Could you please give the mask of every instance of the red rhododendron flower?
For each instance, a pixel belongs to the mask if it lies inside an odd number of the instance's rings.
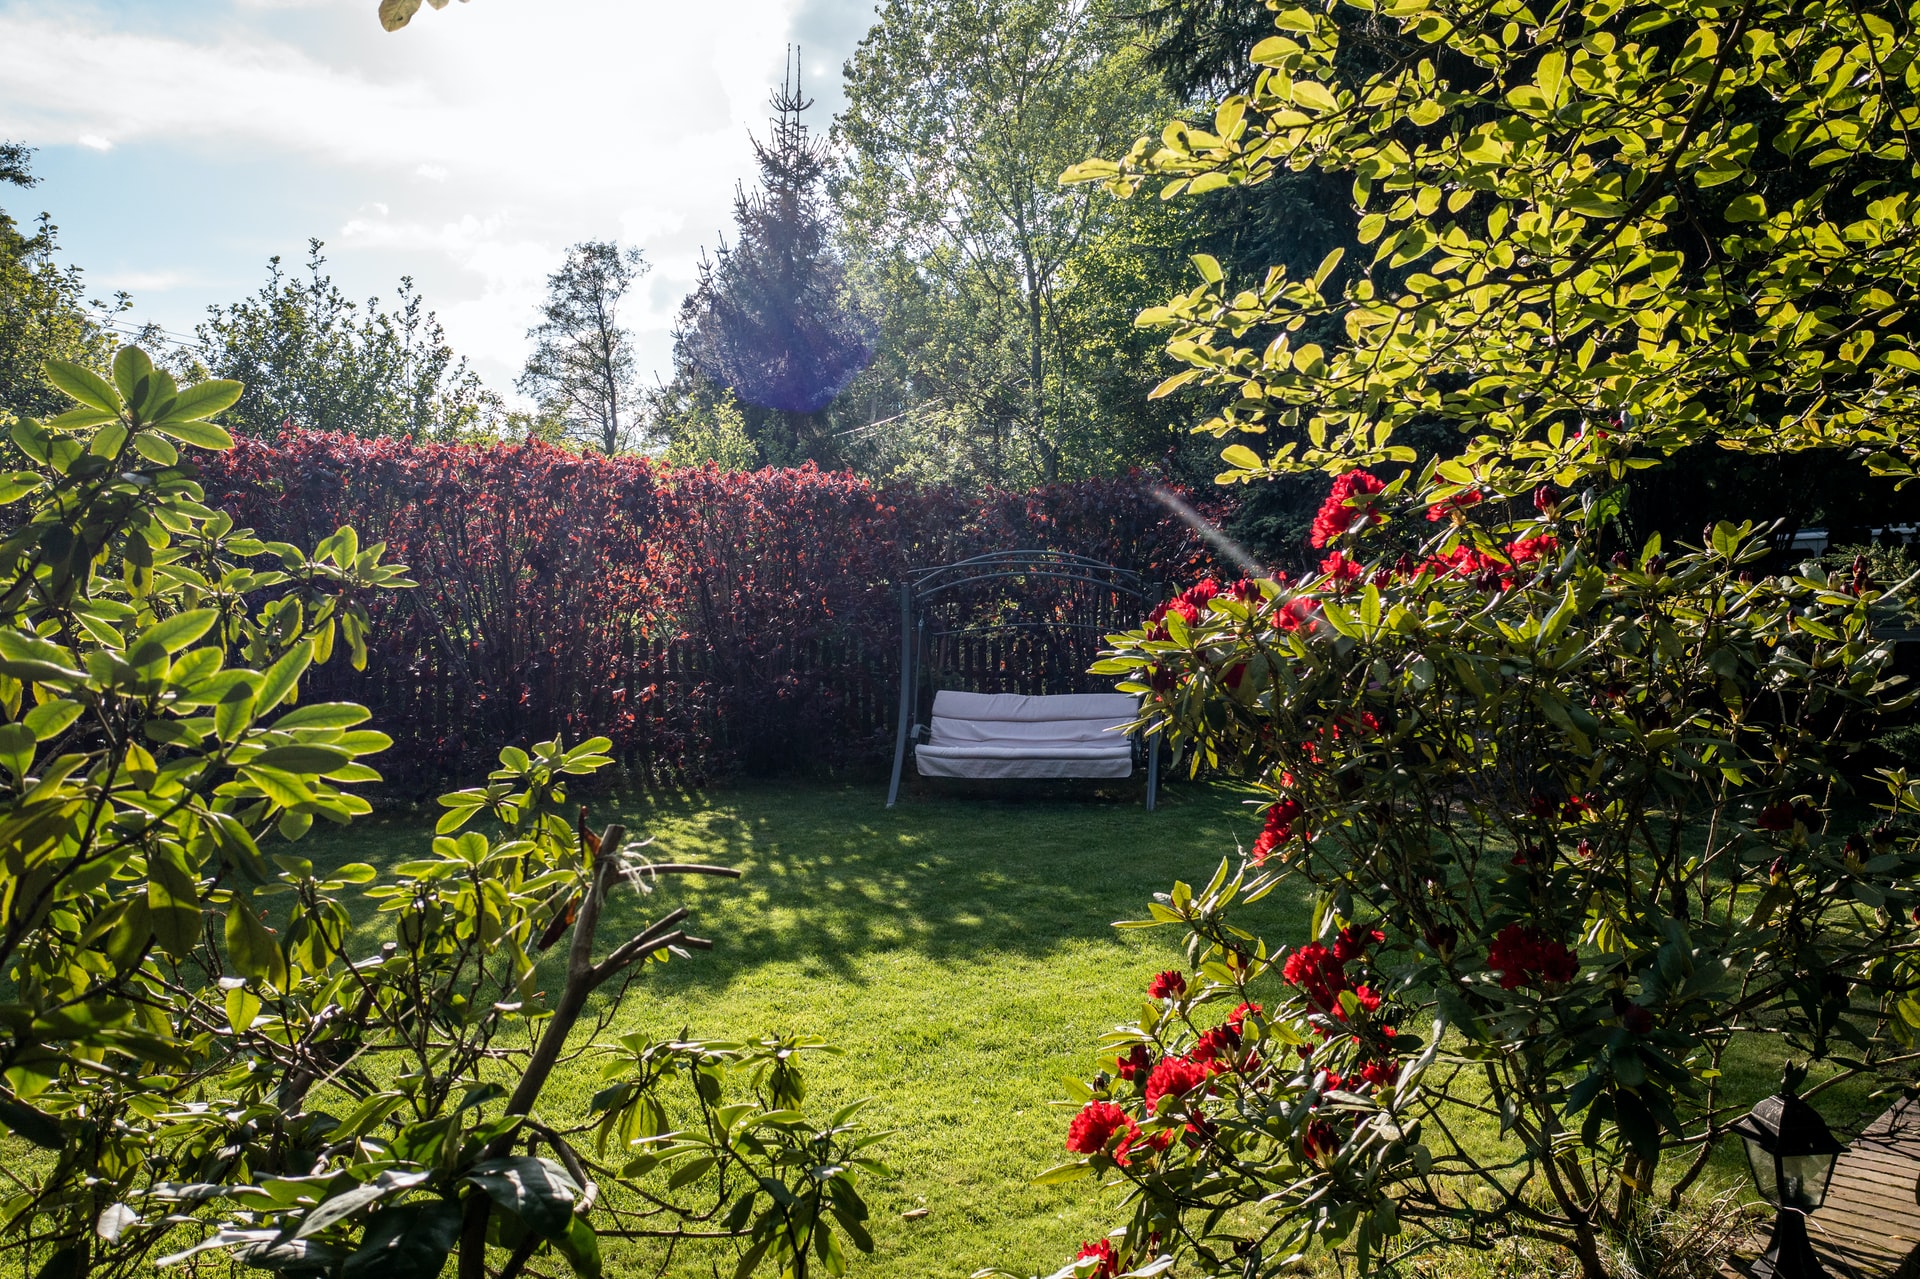
[[[1387,938],[1383,930],[1371,927],[1364,929],[1350,926],[1339,933],[1332,948],[1332,956],[1343,964],[1362,957],[1370,946],[1384,942]]]
[[[1437,577],[1454,576],[1476,582],[1483,590],[1506,589],[1512,585],[1511,566],[1487,554],[1463,545],[1441,555],[1434,556],[1427,561],[1425,569]]]
[[[1185,601],[1194,608],[1196,616],[1205,610],[1207,604],[1222,591],[1217,580],[1209,577],[1194,584],[1181,593],[1179,599]]]
[[[1360,1077],[1366,1083],[1375,1087],[1383,1087],[1396,1083],[1400,1070],[1399,1063],[1388,1060],[1373,1059],[1366,1062],[1361,1068]]]
[[[1118,1258],[1111,1239],[1102,1238],[1096,1242],[1084,1243],[1075,1257],[1076,1262],[1097,1258],[1097,1264],[1086,1273],[1086,1279],[1110,1279],[1118,1273]]]
[[[1512,541],[1506,548],[1509,559],[1516,565],[1530,563],[1545,557],[1558,549],[1560,544],[1558,538],[1550,533]]]
[[[1315,942],[1299,948],[1287,957],[1282,970],[1284,979],[1301,990],[1319,1011],[1328,1011],[1337,1004],[1339,993],[1349,987],[1342,964],[1322,944]]]
[[[1144,1044],[1135,1044],[1128,1055],[1116,1059],[1116,1073],[1122,1080],[1129,1081],[1144,1080],[1150,1071],[1152,1063],[1151,1055]]]
[[[1268,808],[1263,828],[1254,843],[1250,854],[1256,865],[1263,864],[1269,856],[1296,837],[1295,824],[1303,814],[1303,806],[1293,797],[1283,797]]]
[[[1324,558],[1318,568],[1328,581],[1337,584],[1358,580],[1364,571],[1362,566],[1339,551],[1334,551]]]
[[[1296,596],[1272,614],[1272,623],[1276,630],[1291,632],[1303,628],[1312,629],[1313,614],[1318,604],[1309,596]]]
[[[1427,521],[1436,522],[1447,518],[1453,513],[1483,502],[1484,496],[1479,489],[1471,489],[1454,495],[1428,507],[1426,515]]]
[[[1228,598],[1244,603],[1257,604],[1263,601],[1263,594],[1257,581],[1244,577],[1239,579],[1225,592]]]
[[[1500,984],[1503,989],[1564,983],[1573,979],[1578,969],[1578,957],[1564,943],[1546,936],[1540,929],[1511,923],[1496,938],[1488,953],[1487,968],[1501,974]]]
[[[1207,1067],[1182,1057],[1170,1055],[1161,1060],[1151,1072],[1144,1090],[1144,1099],[1149,1112],[1153,1111],[1158,1100],[1163,1096],[1181,1097],[1206,1081],[1210,1073]]]
[[[1148,985],[1147,992],[1152,999],[1176,998],[1185,993],[1186,983],[1182,974],[1174,969],[1157,973]]]
[[[1226,1023],[1236,1035],[1243,1035],[1245,1019],[1248,1015],[1259,1016],[1263,1010],[1260,1004],[1243,1002],[1236,1007]]]
[[[1210,1029],[1202,1034],[1187,1055],[1189,1060],[1206,1068],[1208,1072],[1214,1074],[1223,1073],[1231,1069],[1231,1059],[1239,1048],[1240,1036],[1237,1030],[1222,1026]]]
[[[1077,1153],[1090,1154],[1103,1152],[1116,1133],[1136,1127],[1135,1122],[1123,1108],[1103,1100],[1089,1100],[1071,1122],[1066,1142],[1067,1149]]]
[[[1369,498],[1385,488],[1385,484],[1368,472],[1357,470],[1338,477],[1314,519],[1309,539],[1311,547],[1322,548],[1330,541],[1357,526],[1362,527],[1377,517]]]
[[[1339,1148],[1340,1140],[1337,1131],[1329,1121],[1317,1118],[1309,1123],[1303,1137],[1303,1152],[1308,1159],[1317,1159],[1324,1155],[1331,1155]]]

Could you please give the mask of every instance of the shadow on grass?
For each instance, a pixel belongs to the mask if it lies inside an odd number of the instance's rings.
[[[634,831],[653,836],[652,858],[731,865],[746,872],[741,882],[675,882],[650,900],[623,894],[607,915],[608,937],[639,928],[666,900],[694,907],[693,931],[714,938],[719,949],[693,964],[671,964],[652,978],[665,991],[729,982],[742,971],[778,961],[856,981],[856,959],[877,952],[914,951],[947,964],[988,963],[996,955],[1037,955],[1080,942],[1111,942],[1113,920],[1142,917],[1151,896],[1179,879],[1202,880],[1253,833],[1240,790],[1218,786],[1188,786],[1164,797],[1159,811],[1148,815],[1137,802],[1016,795],[1008,798],[953,796],[913,797],[888,810],[877,787],[787,786],[712,791],[694,799],[652,797],[592,804],[594,820],[617,814]]]

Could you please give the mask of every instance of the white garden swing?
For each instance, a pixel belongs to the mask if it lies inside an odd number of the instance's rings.
[[[1124,693],[1094,690],[1100,681],[1087,674],[1102,636],[1137,625],[1154,591],[1139,574],[1090,558],[1042,549],[995,552],[912,573],[901,588],[901,689],[889,808],[897,802],[909,749],[921,776],[968,779],[1126,779],[1144,758],[1148,812],[1157,800],[1157,740],[1126,732],[1139,713],[1138,698]]]

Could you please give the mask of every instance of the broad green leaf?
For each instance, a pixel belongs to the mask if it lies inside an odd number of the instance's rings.
[[[559,1165],[549,1160],[529,1157],[507,1157],[483,1161],[475,1166],[464,1179],[487,1193],[499,1206],[515,1213],[534,1233],[545,1239],[554,1240],[568,1233],[573,1216],[572,1207],[581,1190]]]
[[[153,429],[188,444],[216,451],[230,450],[233,446],[232,436],[223,428],[207,422],[171,420],[154,424]]]
[[[45,367],[48,381],[75,400],[93,409],[117,416],[123,406],[113,387],[96,374],[80,365],[58,360],[48,362]]]
[[[285,989],[287,980],[285,959],[276,940],[254,912],[248,899],[243,894],[235,894],[228,910],[224,929],[229,959],[237,972],[278,989]]]
[[[180,960],[188,959],[201,939],[202,914],[197,886],[180,847],[164,842],[148,855],[148,908],[155,939],[168,955]]]
[[[194,385],[181,392],[165,416],[163,425],[200,421],[210,418],[237,402],[244,390],[243,383],[229,380],[208,380]]]

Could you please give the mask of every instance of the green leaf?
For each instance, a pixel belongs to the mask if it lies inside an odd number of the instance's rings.
[[[256,716],[266,714],[293,692],[300,678],[312,663],[312,644],[308,641],[301,641],[265,672],[262,683],[255,696],[253,709]]]
[[[44,483],[42,477],[32,471],[19,471],[0,476],[0,505],[9,504],[41,488]]]
[[[1724,215],[1728,221],[1737,223],[1761,221],[1766,217],[1766,206],[1764,198],[1758,194],[1747,194],[1738,197],[1729,202]]]
[[[274,721],[272,727],[277,730],[287,730],[297,728],[350,728],[369,719],[372,713],[365,707],[355,703],[333,702],[309,704],[287,712]]]
[[[603,1271],[597,1235],[585,1219],[575,1216],[566,1234],[552,1241],[554,1248],[566,1259],[579,1279],[601,1279]]]
[[[449,1199],[441,1198],[384,1208],[369,1220],[358,1249],[340,1266],[340,1279],[437,1279],[460,1234],[462,1215],[460,1204]]]
[[[350,762],[352,757],[349,753],[336,747],[305,744],[271,747],[249,762],[249,767],[266,767],[295,774],[323,774]]]
[[[237,402],[244,390],[242,382],[229,380],[208,380],[183,390],[168,411],[162,424],[167,425],[206,420]]]
[[[515,1213],[534,1233],[547,1240],[556,1240],[568,1233],[573,1216],[573,1203],[581,1190],[558,1164],[539,1158],[518,1156],[485,1160],[473,1168],[464,1179],[487,1193],[499,1206]]]
[[[163,422],[155,423],[153,429],[187,444],[218,451],[230,450],[233,446],[233,438],[225,429],[210,423],[169,419]]]
[[[122,404],[113,387],[96,374],[80,365],[62,361],[49,361],[45,367],[47,381],[75,400],[91,408],[117,416],[121,412]]]
[[[36,741],[47,741],[56,737],[72,724],[84,711],[84,706],[78,701],[63,699],[41,703],[26,714],[22,721],[33,733]]]
[[[420,8],[421,0],[380,0],[379,17],[384,29],[390,32],[405,27]]]
[[[162,843],[148,855],[148,904],[153,932],[162,949],[173,958],[183,960],[189,957],[200,940],[202,916],[197,884],[187,866],[183,852],[177,845]]]
[[[30,1106],[16,1102],[0,1100],[0,1124],[18,1136],[37,1146],[56,1151],[63,1149],[64,1139],[59,1124],[55,1119]]]
[[[285,989],[287,978],[285,959],[275,939],[251,908],[250,901],[241,894],[235,894],[229,906],[225,927],[228,956],[235,970],[248,977],[265,982],[277,989]]]
[[[26,724],[17,722],[0,725],[0,765],[12,773],[17,785],[23,785],[33,761],[37,739],[32,729]]]
[[[169,655],[179,651],[203,637],[219,619],[219,610],[207,608],[191,610],[159,621],[140,634],[128,648],[128,660],[136,665],[144,665],[154,658],[141,655],[143,650],[152,650]]]

